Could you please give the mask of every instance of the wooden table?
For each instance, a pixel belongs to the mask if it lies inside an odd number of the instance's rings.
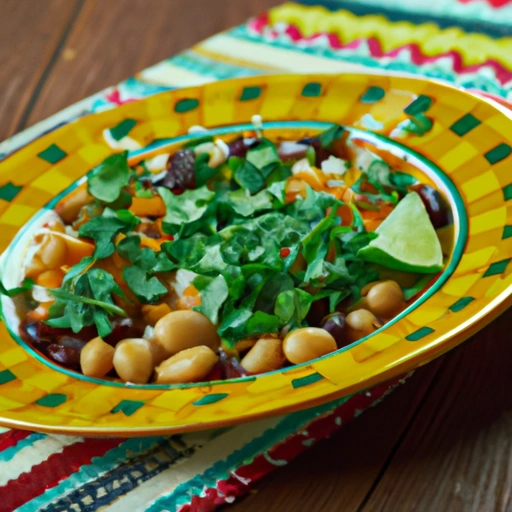
[[[320,444],[261,482],[254,494],[225,509],[229,512],[248,512],[411,511],[479,511],[492,512],[512,510],[512,347],[510,329],[512,314],[508,312],[464,345],[416,372],[407,384],[396,391],[380,405],[346,426],[331,439]],[[275,4],[276,0],[72,0],[0,0],[0,140],[107,86],[115,84],[142,69]]]

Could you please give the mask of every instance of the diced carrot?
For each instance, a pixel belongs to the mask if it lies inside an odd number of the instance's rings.
[[[52,289],[59,288],[62,284],[64,276],[64,272],[59,269],[55,270],[48,270],[38,275],[36,279],[36,283],[41,286]]]
[[[133,197],[131,205],[129,209],[134,215],[141,217],[163,217],[166,213],[166,208],[165,204],[160,196],[156,196],[149,198]]]
[[[93,197],[88,192],[86,183],[83,183],[69,194],[59,201],[55,207],[55,212],[68,224],[72,223],[77,217],[81,208],[87,204],[93,201]]]
[[[32,278],[37,278],[40,274],[46,270],[46,267],[41,260],[41,258],[36,254],[27,265],[25,271],[25,277]]]
[[[147,237],[141,237],[141,247],[146,247],[158,252],[159,251],[161,250],[161,244],[168,240],[162,240],[154,239]]]
[[[40,304],[37,308],[31,311],[26,314],[26,319],[27,323],[39,322],[48,319],[49,315],[49,310],[50,306],[55,302],[50,300],[49,302],[45,302]]]
[[[142,314],[147,324],[153,326],[164,316],[172,311],[169,305],[165,303],[163,303],[156,305],[146,305],[142,306]]]
[[[319,176],[315,173],[309,172],[299,172],[294,174],[294,178],[300,179],[306,183],[312,188],[317,191],[321,191],[325,188],[323,183]]]
[[[337,213],[337,214],[341,219],[342,220],[341,225],[346,226],[351,226],[353,222],[354,218],[353,212],[351,208],[346,204],[344,204],[338,208]]]
[[[201,305],[201,298],[197,289],[193,285],[189,285],[183,292],[183,296],[178,299],[177,304],[178,309],[191,309],[194,307]]]

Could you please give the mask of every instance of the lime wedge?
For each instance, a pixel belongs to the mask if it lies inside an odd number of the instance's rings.
[[[402,199],[391,213],[376,230],[378,237],[371,241],[369,245],[359,250],[358,255],[367,261],[379,264],[386,267],[406,272],[429,273],[435,273],[443,269],[443,257],[440,242],[421,199],[417,193],[411,192]]]

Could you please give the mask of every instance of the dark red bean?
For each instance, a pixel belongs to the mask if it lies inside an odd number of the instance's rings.
[[[161,234],[160,231],[155,223],[151,222],[142,222],[136,229],[137,231],[142,233],[148,237],[153,239],[157,239],[161,238]]]
[[[329,302],[327,298],[313,302],[306,318],[308,323],[311,327],[319,327],[322,321],[329,313]]]
[[[225,379],[237,378],[242,377],[247,375],[247,373],[241,365],[236,357],[228,355],[222,350],[220,350],[219,355],[219,361],[223,367]]]
[[[424,204],[433,225],[436,229],[447,225],[452,222],[450,209],[444,197],[434,188],[428,185],[422,184],[411,187],[412,190],[418,193]]]
[[[299,143],[308,145],[312,146],[315,150],[315,166],[321,169],[321,163],[329,158],[333,153],[327,149],[322,147],[318,138],[313,137],[311,138],[306,138],[299,141]]]
[[[81,350],[75,346],[65,346],[54,343],[49,345],[46,351],[46,355],[51,359],[57,363],[72,369],[78,369],[80,364],[80,356]]]
[[[167,173],[162,182],[163,186],[172,190],[179,189],[182,191],[195,188],[195,152],[191,148],[178,151],[172,155],[170,157],[167,163]]]
[[[241,158],[245,158],[249,149],[257,145],[259,141],[255,140],[248,140],[241,137],[236,139],[228,144],[229,150],[229,157],[234,156]]]
[[[112,333],[105,337],[104,340],[111,345],[114,346],[121,340],[129,338],[137,338],[142,336],[144,328],[132,319],[131,318],[115,317],[111,319]]]
[[[339,312],[335,312],[325,317],[320,324],[321,328],[325,330],[331,334],[334,338],[339,349],[351,343],[347,338],[346,333],[346,326],[345,315]]]

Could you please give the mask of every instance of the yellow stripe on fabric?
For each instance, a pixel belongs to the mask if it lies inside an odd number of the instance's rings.
[[[341,10],[333,13],[322,7],[307,7],[289,3],[276,8],[270,11],[270,24],[285,23],[297,25],[305,37],[324,32],[336,34],[344,42],[349,42],[370,37],[377,38],[384,52],[388,52],[396,48],[413,43],[418,44],[426,56],[434,56],[444,54],[448,50],[453,50],[461,54],[466,65],[478,64],[494,58],[507,66],[512,65],[512,37],[506,37],[499,39],[494,39],[486,35],[474,33],[465,33],[461,28],[453,28],[443,29],[432,23],[417,25],[406,21],[390,22],[385,17],[374,15],[358,16],[347,11]]]
[[[233,62],[234,58],[237,64],[246,67],[259,67],[271,71],[292,71],[302,73],[329,73],[367,70],[368,68],[362,65],[336,61],[331,59],[309,55],[290,50],[271,47],[234,38],[226,34],[219,34],[194,47],[196,53],[206,55],[210,58],[222,62]]]

